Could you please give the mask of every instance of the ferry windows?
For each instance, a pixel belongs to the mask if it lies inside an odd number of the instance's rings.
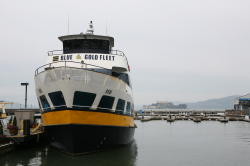
[[[110,42],[107,40],[88,39],[87,39],[76,39],[72,40],[67,40],[63,41],[63,50],[64,54],[73,53],[98,53],[109,54],[110,52]]]
[[[107,109],[112,109],[112,108],[114,101],[115,98],[113,97],[104,95],[103,97],[102,95],[102,97],[98,106],[98,107],[102,109],[102,108]]]
[[[121,73],[113,72],[112,71],[112,76],[117,77],[119,77]]]
[[[116,109],[116,113],[117,112],[122,114],[124,110],[125,106],[125,100],[119,99],[117,103]]]
[[[131,103],[129,102],[127,102],[126,110],[126,114],[130,115],[131,113]]]
[[[66,104],[64,98],[64,97],[61,91],[55,91],[57,92],[53,92],[48,94],[55,108],[65,108]]]
[[[130,83],[128,74],[124,73],[122,74],[121,74],[119,78],[125,82],[130,86]]]
[[[130,86],[130,84],[129,77],[127,73],[122,73],[112,72],[112,76],[116,77],[120,79]]]
[[[76,107],[91,107],[96,97],[96,94],[92,93],[90,93],[77,91],[74,93],[73,106]]]
[[[90,70],[95,71],[101,73],[108,74],[106,75],[111,75],[118,78],[119,79],[123,81],[129,86],[131,87],[129,76],[127,73],[122,73],[112,72],[112,70],[106,69],[99,69],[94,68],[90,69],[87,70]]]
[[[50,106],[45,96],[43,94],[41,97],[40,95],[40,99],[42,106],[43,110],[48,111],[50,111]]]

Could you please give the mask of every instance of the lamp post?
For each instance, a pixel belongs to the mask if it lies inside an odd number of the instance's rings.
[[[25,109],[27,109],[27,86],[30,84],[26,82],[27,83],[21,83],[21,86],[25,86]]]

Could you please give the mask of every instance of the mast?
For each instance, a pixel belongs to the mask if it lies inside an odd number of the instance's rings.
[[[92,20],[91,22],[90,20],[89,27],[86,32],[86,34],[94,34],[94,29]]]

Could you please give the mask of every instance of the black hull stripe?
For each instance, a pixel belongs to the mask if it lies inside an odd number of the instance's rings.
[[[120,126],[106,125],[99,125],[85,124],[76,124],[72,123],[70,124],[62,124],[48,125],[43,127],[47,128],[45,127],[58,126],[62,126],[60,127],[65,126],[71,125],[78,126],[89,126],[92,127],[90,126],[95,127],[109,127],[124,128],[138,128],[135,126]]]
[[[132,115],[122,114],[115,112],[111,112],[111,110],[104,110],[98,109],[94,110],[89,108],[85,108],[85,107],[81,109],[75,108],[61,107],[62,108],[57,108],[52,110],[46,111],[48,110],[41,112],[44,113],[52,112],[61,111],[67,110],[78,111],[83,111],[98,112],[107,113],[119,115],[130,117],[134,117]]]

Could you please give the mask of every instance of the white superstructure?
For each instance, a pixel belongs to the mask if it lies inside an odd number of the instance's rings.
[[[91,105],[80,105],[79,107],[95,110],[96,109],[103,109],[115,112],[116,111],[131,115],[133,108],[133,103],[132,90],[129,75],[129,67],[127,59],[124,53],[120,51],[111,49],[114,45],[114,38],[107,36],[94,35],[93,24],[91,22],[86,34],[81,33],[77,35],[70,35],[58,37],[63,43],[64,50],[49,51],[47,64],[40,67],[35,71],[35,75],[36,91],[40,105],[43,111],[49,110],[78,107],[74,102],[76,96],[74,95],[78,92],[88,93],[96,95],[95,99]],[[112,97],[114,101],[111,108],[100,107],[100,101],[104,95]],[[126,104],[122,110],[117,109],[118,99]],[[52,101],[57,99],[61,95],[61,101]],[[59,93],[52,97],[55,92]]]

